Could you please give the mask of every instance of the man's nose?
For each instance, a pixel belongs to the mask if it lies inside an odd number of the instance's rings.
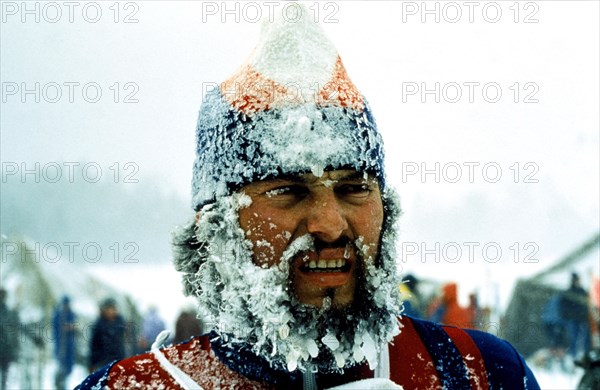
[[[344,212],[338,203],[334,193],[332,192],[328,194],[317,195],[311,204],[307,219],[307,232],[313,235],[322,241],[330,243],[338,240],[346,229],[348,229],[348,224]]]

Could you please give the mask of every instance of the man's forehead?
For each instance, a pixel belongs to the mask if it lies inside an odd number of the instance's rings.
[[[320,177],[310,173],[283,174],[276,177],[255,182],[256,183],[292,182],[297,183],[314,184],[320,182],[342,181],[365,180],[374,179],[373,176],[364,171],[359,171],[352,169],[340,169],[338,170],[333,170],[325,171]]]

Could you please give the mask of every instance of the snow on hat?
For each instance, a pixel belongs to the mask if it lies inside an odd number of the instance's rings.
[[[320,177],[326,169],[354,169],[373,173],[384,185],[384,173],[382,140],[366,100],[350,80],[335,47],[302,5],[298,5],[298,18],[292,20],[281,17],[263,24],[259,43],[246,63],[221,85],[206,94],[200,109],[197,127],[197,152],[192,178],[193,206],[197,209],[251,182],[285,174],[308,172]]]

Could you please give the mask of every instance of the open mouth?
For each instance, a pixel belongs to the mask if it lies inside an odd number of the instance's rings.
[[[302,259],[300,264],[296,268],[299,272],[296,274],[298,278],[297,282],[307,288],[324,288],[339,287],[350,284],[354,274],[353,269],[354,260],[350,259],[345,259],[341,256],[332,258],[319,259],[311,256],[307,259]]]
[[[296,270],[294,282],[297,290],[312,290],[309,294],[326,289],[352,285],[355,276],[356,260],[356,256],[353,249],[350,244],[345,245],[329,246],[323,245],[302,253],[298,253],[294,262],[294,269]]]
[[[300,268],[301,272],[312,273],[328,273],[347,272],[350,270],[351,266],[350,262],[343,258],[341,259],[329,259],[327,260],[323,259],[306,261]]]

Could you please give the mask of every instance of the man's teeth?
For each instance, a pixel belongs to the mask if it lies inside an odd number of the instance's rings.
[[[341,268],[345,266],[347,262],[346,259],[342,259],[324,260],[322,259],[317,261],[313,260],[312,260],[308,263],[308,267],[311,269],[330,269]]]

